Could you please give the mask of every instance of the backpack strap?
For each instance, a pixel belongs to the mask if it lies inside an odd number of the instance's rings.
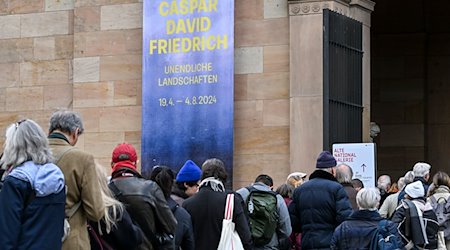
[[[113,180],[111,180],[109,184],[109,186],[115,197],[116,198],[120,200],[119,198],[122,196],[122,192],[118,189]]]
[[[80,201],[76,203],[73,207],[68,210],[66,214],[66,218],[70,219],[75,213],[77,211],[81,204],[81,201]]]

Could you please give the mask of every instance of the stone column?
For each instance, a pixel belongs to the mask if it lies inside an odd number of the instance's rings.
[[[369,141],[370,107],[370,15],[374,8],[374,2],[366,0],[325,1],[317,0],[289,0],[290,44],[290,155],[291,171],[303,170],[309,173],[314,172],[316,157],[323,148],[323,14],[323,9],[329,9],[363,22],[363,104],[364,108],[363,115],[363,141]]]

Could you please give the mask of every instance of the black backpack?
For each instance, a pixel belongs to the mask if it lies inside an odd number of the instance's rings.
[[[266,191],[258,190],[252,186],[246,187],[249,192],[246,202],[247,211],[249,216],[251,235],[255,246],[263,246],[269,243],[277,229],[279,216],[277,209],[277,197],[275,192],[271,191]]]

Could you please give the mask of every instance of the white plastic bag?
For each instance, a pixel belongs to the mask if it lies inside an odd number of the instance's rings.
[[[220,241],[217,250],[244,250],[242,243],[238,234],[235,230],[235,226],[234,222],[232,222],[234,206],[234,194],[228,194],[227,197],[225,209],[225,213],[224,218],[222,224],[222,229]]]

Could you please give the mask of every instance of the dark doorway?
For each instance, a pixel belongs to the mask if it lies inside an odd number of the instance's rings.
[[[450,16],[448,12],[450,5],[450,1],[442,0],[427,1],[423,0],[401,0],[397,1],[381,0],[376,0],[375,10],[372,14],[371,39],[371,121],[377,123],[382,131],[374,140],[377,144],[378,175],[383,174],[390,174],[394,182],[407,171],[412,169],[413,165],[420,160],[432,164],[432,174],[439,170],[450,172],[450,24]]]

